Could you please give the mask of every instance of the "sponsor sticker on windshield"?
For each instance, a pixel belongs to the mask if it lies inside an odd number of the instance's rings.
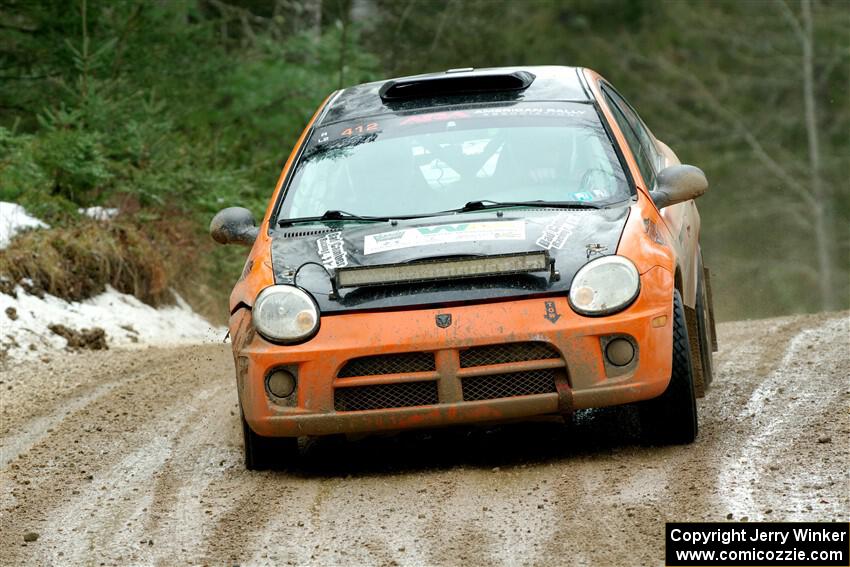
[[[364,240],[364,255],[420,246],[429,246],[461,242],[504,240],[522,240],[526,239],[525,221],[472,222],[435,225],[387,232],[366,236]]]

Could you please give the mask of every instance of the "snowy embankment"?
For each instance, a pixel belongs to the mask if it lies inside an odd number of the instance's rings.
[[[41,298],[26,292],[18,285],[15,298],[0,292],[0,360],[4,351],[10,359],[49,357],[50,352],[73,346],[74,340],[66,337],[69,329],[72,335],[83,335],[76,340],[84,342],[79,348],[103,348],[99,333],[92,333],[91,329],[103,329],[103,338],[107,347],[190,344],[223,340],[226,330],[212,325],[196,313],[178,296],[176,307],[154,308],[143,303],[133,296],[121,293],[107,286],[107,291],[93,298],[79,302],[71,302],[46,294]]]
[[[0,202],[0,249],[6,248],[15,234],[24,230],[38,228],[49,228],[47,224],[27,214],[24,208],[14,203]]]
[[[189,305],[175,293],[176,305],[160,308],[151,307],[133,296],[121,293],[108,286],[103,294],[78,302],[71,302],[34,290],[28,281],[16,282],[13,294],[0,293],[0,366],[5,361],[49,357],[54,353],[83,348],[133,347],[154,345],[160,346],[222,341],[227,329],[214,326],[193,311]],[[0,202],[0,249],[5,248],[18,231],[49,228],[45,223],[28,215],[19,205]]]

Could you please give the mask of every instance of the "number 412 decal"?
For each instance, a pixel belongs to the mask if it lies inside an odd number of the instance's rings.
[[[377,131],[379,127],[377,123],[373,122],[365,125],[359,125],[355,127],[350,127],[346,129],[341,132],[340,136],[350,136],[356,134],[360,134],[364,132],[372,132]]]

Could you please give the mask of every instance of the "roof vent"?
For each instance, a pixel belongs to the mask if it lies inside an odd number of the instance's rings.
[[[510,73],[502,71],[473,71],[464,69],[451,71],[440,75],[427,75],[391,80],[384,84],[378,92],[383,101],[394,101],[418,98],[476,93],[505,92],[520,91],[526,89],[535,80],[535,75],[526,71],[517,71]]]

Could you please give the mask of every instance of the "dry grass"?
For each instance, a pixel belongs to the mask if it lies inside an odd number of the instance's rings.
[[[28,288],[34,293],[45,292],[68,300],[77,301],[91,297],[104,291],[107,284],[124,293],[132,294],[147,303],[156,306],[175,302],[172,289],[177,290],[200,314],[219,322],[226,316],[227,287],[232,281],[218,282],[211,270],[208,258],[213,243],[184,224],[167,221],[145,224],[128,221],[99,222],[90,220],[82,220],[71,226],[25,232],[17,236],[6,250],[0,250],[0,274],[7,285],[29,279],[32,283]]]
[[[28,278],[34,288],[65,299],[78,301],[103,292],[107,283],[122,292],[132,294],[154,306],[174,300],[168,290],[168,275],[165,270],[163,255],[154,242],[133,225],[84,221],[73,226],[30,231],[16,237],[7,249],[0,251],[0,274],[16,282]]]

